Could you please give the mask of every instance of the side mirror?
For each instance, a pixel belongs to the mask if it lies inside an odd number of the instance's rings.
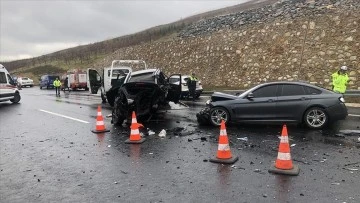
[[[255,98],[254,97],[252,92],[251,92],[245,97],[249,99]]]

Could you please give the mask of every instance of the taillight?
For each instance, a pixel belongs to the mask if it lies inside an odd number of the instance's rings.
[[[342,97],[340,97],[339,100],[343,103],[345,103],[345,99]]]

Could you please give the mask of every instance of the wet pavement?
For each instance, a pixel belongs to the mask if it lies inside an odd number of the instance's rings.
[[[277,156],[281,126],[232,124],[227,126],[227,134],[230,140],[230,146],[232,154],[239,157],[239,161],[231,165],[214,164],[208,161],[217,155],[219,129],[211,126],[198,126],[195,115],[204,105],[206,98],[196,102],[184,101],[187,106],[172,105],[174,109],[161,114],[144,125],[156,134],[149,135],[146,129],[141,130],[146,140],[142,145],[130,145],[123,142],[129,138],[129,127],[125,125],[121,126],[113,126],[110,121],[111,108],[106,104],[101,104],[106,128],[111,132],[96,135],[90,131],[95,128],[97,106],[102,103],[100,97],[88,95],[80,91],[55,97],[54,90],[41,90],[35,87],[21,90],[22,99],[19,105],[14,105],[9,102],[0,103],[0,202],[360,202],[360,152],[359,133],[360,117],[352,116],[323,130],[310,130],[301,126],[289,125],[288,132],[290,140],[293,163],[300,167],[300,175],[292,177],[267,173],[270,166],[275,160]],[[360,116],[359,109],[349,108],[349,113]],[[158,135],[163,128],[167,131],[166,137],[161,139]]]

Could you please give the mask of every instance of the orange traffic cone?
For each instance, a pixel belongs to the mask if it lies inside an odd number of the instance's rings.
[[[125,143],[130,144],[138,144],[142,143],[147,139],[140,137],[139,127],[145,127],[142,124],[138,123],[137,122],[136,116],[134,110],[132,113],[132,122],[130,127],[131,131],[130,134],[130,138],[125,141]]]
[[[289,142],[287,129],[286,125],[283,125],[280,142],[279,146],[278,155],[274,165],[269,169],[269,172],[280,174],[291,175],[298,175],[299,173],[299,168],[295,165],[292,163],[290,151],[290,147]]]
[[[239,158],[235,156],[232,156],[226,131],[225,124],[224,120],[222,120],[220,130],[219,143],[218,147],[217,156],[214,158],[210,159],[210,162],[218,163],[231,164],[235,163],[238,159]]]
[[[106,131],[104,122],[103,117],[101,111],[101,107],[99,104],[97,112],[96,126],[96,129],[94,130],[90,130],[94,133],[99,133],[108,132],[111,130],[107,130]]]

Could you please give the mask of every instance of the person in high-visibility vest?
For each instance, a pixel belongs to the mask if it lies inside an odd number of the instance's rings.
[[[188,82],[189,96],[191,96],[193,101],[195,101],[196,93],[196,83],[198,80],[198,79],[195,75],[195,73],[191,73],[193,74],[189,77]]]
[[[346,90],[349,79],[349,78],[347,74],[348,67],[346,66],[341,66],[340,70],[332,74],[332,89],[334,92],[344,94]]]
[[[56,78],[56,80],[54,80],[53,84],[55,88],[56,92],[56,96],[60,96],[60,89],[61,83],[59,79],[60,78]]]

